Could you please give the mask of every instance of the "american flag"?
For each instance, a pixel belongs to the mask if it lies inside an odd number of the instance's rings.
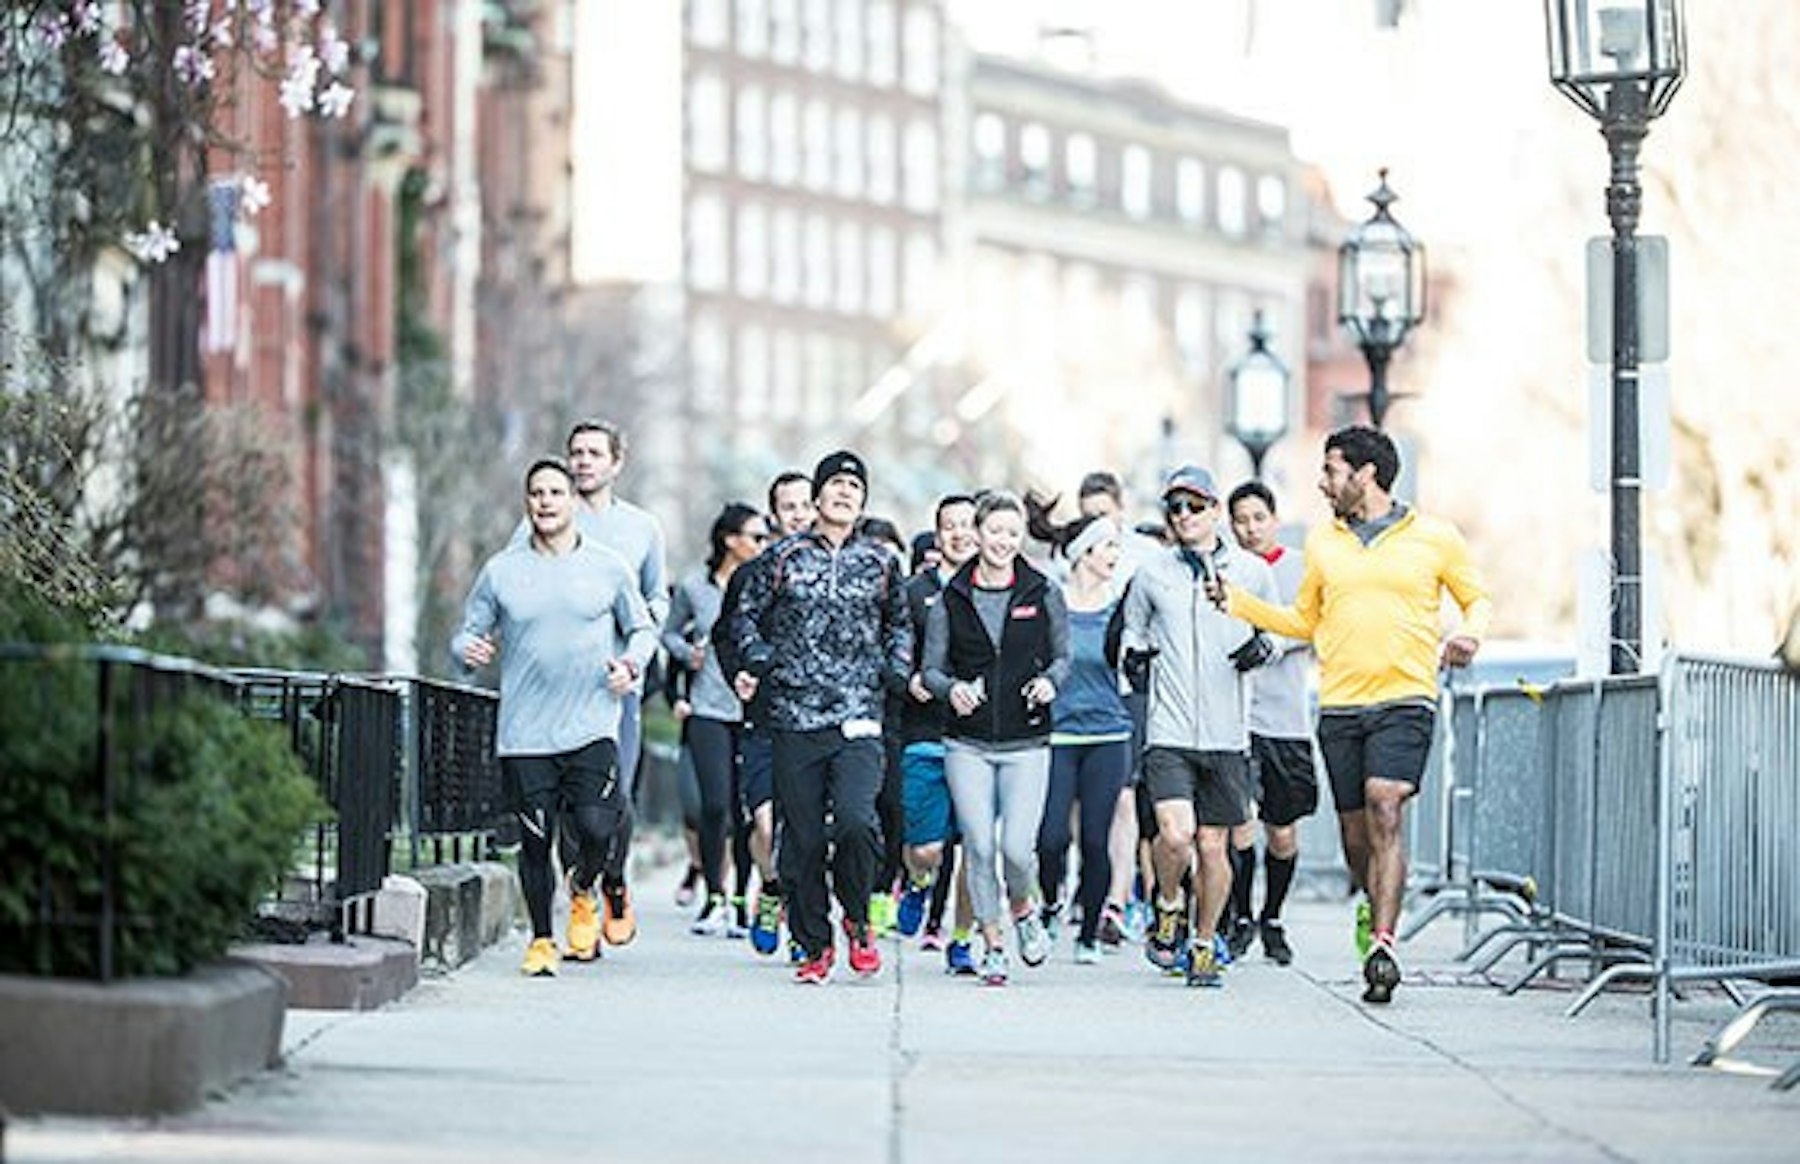
[[[208,191],[210,217],[208,254],[205,267],[205,293],[206,315],[201,347],[205,353],[226,353],[235,351],[239,328],[239,266],[235,243],[235,227],[242,189],[237,178],[213,180]]]

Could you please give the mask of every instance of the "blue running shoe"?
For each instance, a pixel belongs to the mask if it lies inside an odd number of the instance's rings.
[[[1215,932],[1211,941],[1212,950],[1217,967],[1222,968],[1232,965],[1235,959],[1231,948],[1230,941],[1222,934]]]
[[[946,973],[957,976],[973,976],[977,974],[977,966],[972,954],[971,944],[965,940],[952,940],[946,948]]]
[[[922,927],[933,883],[928,880],[922,884],[909,880],[898,904],[896,922],[899,933],[907,937],[915,936]]]
[[[788,954],[790,963],[796,965],[807,961],[806,953],[797,940],[790,937],[788,943]]]
[[[752,947],[757,954],[766,956],[774,954],[779,947],[782,904],[780,897],[767,891],[758,893],[749,932]]]

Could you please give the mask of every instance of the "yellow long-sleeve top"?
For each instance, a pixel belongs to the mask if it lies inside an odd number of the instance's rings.
[[[1320,667],[1320,706],[1354,707],[1437,696],[1441,595],[1446,588],[1464,613],[1461,633],[1479,640],[1485,636],[1492,605],[1460,531],[1448,522],[1409,511],[1366,546],[1341,520],[1312,529],[1305,542],[1305,573],[1292,606],[1277,607],[1235,587],[1227,587],[1227,613],[1274,633],[1313,641]]]

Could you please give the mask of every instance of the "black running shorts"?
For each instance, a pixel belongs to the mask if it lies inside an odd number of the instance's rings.
[[[1190,800],[1194,806],[1196,822],[1201,826],[1226,827],[1242,824],[1248,820],[1250,803],[1247,760],[1245,754],[1228,751],[1204,751],[1152,745],[1144,754],[1143,780],[1156,804],[1171,800]]]
[[[1342,711],[1334,710],[1320,714],[1317,736],[1331,784],[1336,809],[1340,814],[1365,808],[1364,782],[1369,779],[1383,779],[1408,783],[1417,791],[1433,739],[1436,710],[1422,705],[1403,704]]]
[[[1259,807],[1259,818],[1267,825],[1286,826],[1312,814],[1317,810],[1319,792],[1313,753],[1313,742],[1309,739],[1280,739],[1252,734],[1251,740],[1251,791]]]

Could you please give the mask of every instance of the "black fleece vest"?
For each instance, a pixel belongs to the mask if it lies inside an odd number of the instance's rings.
[[[975,562],[966,563],[951,580],[942,597],[948,628],[947,670],[960,681],[985,680],[987,701],[970,716],[948,715],[946,736],[989,743],[1012,743],[1047,738],[1053,725],[1049,706],[1028,706],[1022,692],[1025,685],[1049,666],[1051,649],[1047,611],[1043,605],[1048,579],[1022,560],[1014,562],[1014,584],[1008,595],[1007,615],[997,653],[973,601]]]

